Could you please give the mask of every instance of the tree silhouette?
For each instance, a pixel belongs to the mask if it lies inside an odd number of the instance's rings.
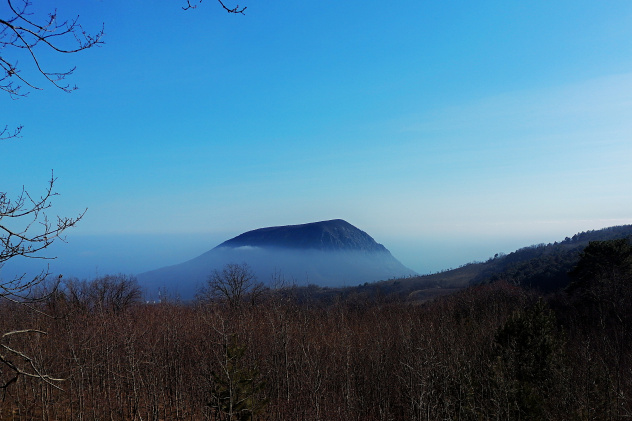
[[[231,308],[239,308],[248,298],[254,306],[257,299],[264,291],[264,285],[258,282],[249,265],[245,263],[242,264],[228,263],[221,271],[215,270],[208,278],[206,287],[200,292],[200,298],[211,301],[216,300],[226,301]]]

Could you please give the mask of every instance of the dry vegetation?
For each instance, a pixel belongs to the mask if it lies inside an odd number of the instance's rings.
[[[632,383],[629,272],[620,272],[628,278],[580,277],[572,293],[561,293],[547,300],[503,282],[471,288],[418,306],[399,302],[362,301],[356,296],[335,303],[299,302],[290,294],[270,294],[237,306],[217,301],[187,305],[176,303],[146,304],[127,299],[125,292],[134,293],[133,284],[127,284],[122,294],[90,294],[92,284],[76,284],[74,297],[65,288],[40,306],[41,313],[7,301],[0,308],[0,332],[31,327],[48,333],[3,338],[4,343],[33,357],[38,367],[62,382],[49,382],[23,376],[3,391],[0,419],[89,420],[173,420],[230,419],[293,420],[558,419],[618,419],[632,416]],[[105,287],[116,288],[115,277]]]

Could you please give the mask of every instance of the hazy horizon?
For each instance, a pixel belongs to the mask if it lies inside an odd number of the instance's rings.
[[[0,277],[6,278],[24,273],[33,274],[49,265],[52,275],[62,274],[65,278],[93,279],[103,275],[120,273],[133,275],[188,261],[214,248],[223,242],[242,233],[221,233],[151,234],[69,235],[66,243],[57,243],[46,252],[46,256],[58,258],[51,260],[15,259],[0,269]],[[470,237],[400,238],[386,235],[376,236],[368,232],[378,243],[382,244],[405,266],[420,274],[434,273],[454,268],[475,261],[483,261],[499,253],[509,253],[523,247],[541,243],[551,243],[584,231],[600,229],[615,225],[625,225],[624,222],[605,226],[587,226],[572,232],[552,232],[548,235],[537,233],[519,238],[491,236]]]

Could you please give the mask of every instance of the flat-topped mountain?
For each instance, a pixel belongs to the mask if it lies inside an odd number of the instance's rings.
[[[177,265],[165,267],[138,275],[139,283],[148,289],[151,294],[161,288],[166,288],[168,292],[179,295],[184,299],[192,299],[214,270],[220,270],[228,263],[248,263],[259,282],[273,284],[280,276],[287,282],[299,285],[315,284],[320,286],[337,287],[410,276],[417,274],[403,265],[382,245],[378,243],[367,233],[340,219],[303,224],[262,228],[246,232],[226,241],[198,257]]]
[[[332,220],[296,225],[292,225],[263,228],[249,231],[222,243],[217,247],[230,247],[234,248],[246,246],[257,247],[275,247],[295,249],[308,249],[333,251],[340,250],[350,250],[374,252],[389,252],[386,248],[377,242],[365,232],[341,219]]]

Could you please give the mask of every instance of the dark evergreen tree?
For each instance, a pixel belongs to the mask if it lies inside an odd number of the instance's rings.
[[[580,260],[571,273],[575,281],[569,286],[568,291],[584,321],[597,324],[601,328],[608,330],[618,327],[629,327],[632,322],[632,246],[628,239],[618,239],[616,240],[591,242],[582,252]]]
[[[207,403],[219,420],[233,421],[231,420],[245,421],[250,420],[266,406],[267,400],[260,397],[260,393],[265,386],[264,382],[259,379],[259,372],[257,367],[248,367],[244,360],[246,347],[238,344],[236,337],[232,334],[224,345],[223,360],[220,365],[220,371],[211,373],[213,384],[211,392],[211,400]]]
[[[551,393],[551,388],[554,383],[555,368],[561,349],[555,327],[554,315],[542,300],[525,310],[514,313],[504,325],[498,331],[495,338],[497,349],[496,368],[502,379],[502,387],[508,387],[505,391],[509,397],[510,409],[507,415],[512,419],[545,419],[545,399]]]

